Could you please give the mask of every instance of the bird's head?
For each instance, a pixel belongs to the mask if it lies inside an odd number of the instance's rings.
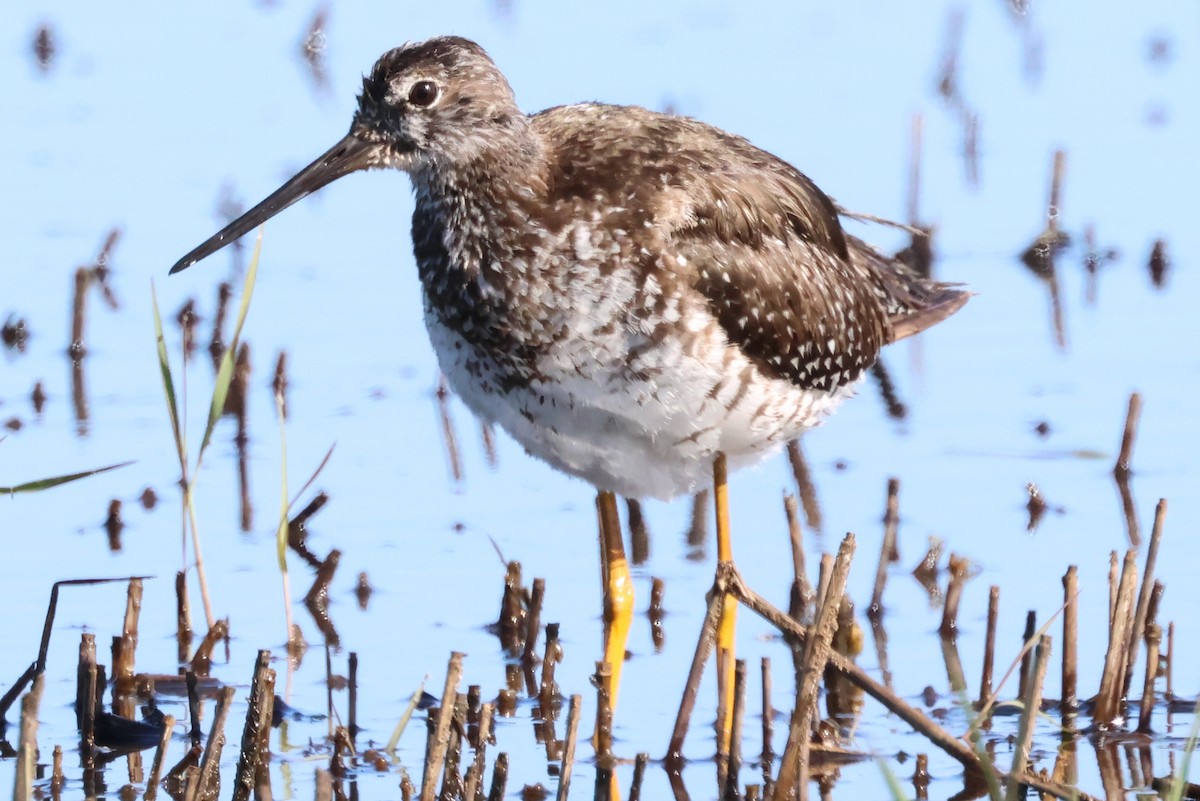
[[[383,54],[364,81],[358,107],[349,134],[260,203],[178,261],[170,272],[176,273],[234,241],[284,209],[340,177],[356,171],[377,168],[396,168],[416,175],[426,170],[470,162],[487,151],[500,152],[527,123],[516,104],[510,85],[484,50],[477,44],[461,37],[442,37],[403,46]]]

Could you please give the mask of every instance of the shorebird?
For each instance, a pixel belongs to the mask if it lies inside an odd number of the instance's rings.
[[[608,627],[605,648],[615,700],[633,600],[613,496],[669,498],[715,482],[719,561],[732,560],[725,488],[726,467],[755,462],[814,425],[849,395],[884,346],[941,322],[966,303],[968,292],[919,276],[842,229],[839,207],[799,170],[741,138],[695,120],[629,106],[583,103],[524,114],[503,74],[479,44],[459,37],[441,37],[387,51],[363,83],[350,133],[276,191],[181,259],[170,272],[184,270],[319,188],[354,171],[391,167],[409,173],[415,193],[412,236],[430,340],[450,386],[477,416],[498,424],[534,456],[595,486],[598,492]],[[718,648],[732,651],[732,611],[723,623]]]

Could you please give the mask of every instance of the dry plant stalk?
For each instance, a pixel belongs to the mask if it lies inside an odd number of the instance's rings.
[[[949,579],[943,609],[943,617],[940,628],[940,633],[943,638],[951,638],[955,636],[957,629],[957,615],[963,587],[969,577],[969,568],[970,564],[968,560],[951,552],[948,564]]]
[[[806,797],[806,776],[810,738],[810,720],[815,710],[820,681],[832,653],[831,644],[837,621],[837,614],[843,594],[856,544],[853,534],[847,534],[843,540],[827,581],[823,581],[824,592],[819,593],[820,599],[816,620],[805,638],[803,663],[798,680],[797,699],[790,722],[788,739],[776,785],[775,798],[784,801],[794,797],[798,791],[801,801]]]
[[[1136,551],[1131,549],[1126,553],[1117,589],[1117,594],[1105,663],[1093,713],[1094,722],[1101,727],[1111,726],[1120,714],[1121,694],[1126,669],[1127,639],[1132,622],[1133,598],[1136,581]]]
[[[226,739],[224,729],[229,709],[236,690],[232,687],[226,686],[220,690],[209,735],[194,784],[195,799],[206,801],[211,798],[215,799],[219,789],[219,762]],[[189,781],[189,793],[192,792],[193,783]]]
[[[1018,733],[1014,747],[1013,762],[1008,785],[1006,789],[1006,801],[1018,801],[1022,796],[1019,782],[1012,778],[1025,772],[1032,741],[1033,732],[1040,710],[1044,682],[1049,662],[1051,646],[1051,638],[1043,634],[1035,651],[1033,674],[1026,693],[1022,698],[1023,709],[1018,728]]]
[[[248,702],[248,706],[234,782],[233,801],[248,801],[254,794],[256,786],[264,776],[269,782],[269,774],[264,768],[269,755],[268,743],[274,704],[275,671],[270,668],[270,651],[260,650],[257,656]]]
[[[882,596],[886,585],[888,567],[895,559],[899,517],[898,506],[899,478],[889,478],[884,518],[884,533],[876,575],[871,603],[868,609],[868,616],[872,619],[883,616]]]
[[[557,795],[557,801],[567,801],[572,772],[578,735],[578,729],[582,699],[581,695],[571,695],[567,721],[567,737],[561,763],[559,785]]]
[[[431,746],[424,767],[420,797],[420,801],[433,801],[449,742],[451,725],[454,715],[458,686],[462,676],[464,654],[460,652],[453,652],[449,661],[447,675]]]
[[[989,598],[986,625],[985,648],[980,686],[979,705],[981,709],[992,695],[992,688],[994,672],[995,646],[997,631],[1000,588],[994,585],[989,588]]]
[[[33,783],[37,774],[37,762],[38,750],[37,746],[38,712],[44,685],[44,674],[38,674],[33,681],[30,691],[22,698],[19,741],[18,747],[15,782],[13,797],[14,801],[32,801],[34,794]]]
[[[747,666],[744,659],[738,659],[735,663],[731,733],[724,791],[724,798],[728,801],[739,801],[739,779],[742,760],[742,729],[744,722]]]
[[[161,778],[167,749],[171,739],[175,722],[174,716],[166,715],[163,720],[163,731],[152,762],[150,776],[147,782],[144,801],[153,801],[156,797]]]
[[[1064,710],[1073,711],[1078,708],[1077,687],[1078,668],[1077,663],[1078,623],[1078,568],[1071,564],[1063,578],[1064,594],[1062,675],[1061,683],[1062,689],[1061,703]]]
[[[1136,654],[1142,640],[1155,583],[1154,576],[1159,548],[1163,532],[1167,507],[1167,499],[1160,499],[1157,505],[1154,522],[1147,551],[1133,625],[1127,641],[1126,668],[1123,686],[1123,694],[1128,695],[1132,677],[1132,667],[1136,661]]]

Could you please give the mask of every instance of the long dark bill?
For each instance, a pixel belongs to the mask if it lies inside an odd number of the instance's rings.
[[[333,147],[303,169],[260,203],[230,223],[217,233],[179,260],[170,270],[171,274],[179,272],[215,252],[249,232],[276,214],[342,176],[369,167],[375,146],[349,133]]]

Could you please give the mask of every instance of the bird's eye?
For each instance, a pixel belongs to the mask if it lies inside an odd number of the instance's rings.
[[[416,106],[423,107],[428,107],[437,99],[439,92],[437,85],[433,81],[423,80],[414,84],[410,90],[408,98],[409,103]]]

